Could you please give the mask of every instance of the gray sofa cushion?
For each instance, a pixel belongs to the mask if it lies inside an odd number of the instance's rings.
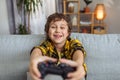
[[[89,34],[83,35],[85,34],[78,34],[76,37],[75,34],[72,35],[74,36],[72,37],[77,38],[82,41],[83,45],[84,45],[85,49],[87,52],[86,62],[88,67],[88,80],[119,80],[120,78],[120,50],[120,35],[113,34],[101,35],[93,35]]]
[[[120,34],[112,34],[100,35],[88,34],[72,33],[71,37],[79,39],[82,42],[85,49],[87,53],[86,61],[88,68],[88,75],[87,80],[118,80],[120,79],[119,74],[120,76]],[[30,55],[29,56],[30,51],[35,45],[39,45],[40,43],[45,37],[44,35],[0,35],[0,80],[26,80],[27,78],[26,73],[28,70],[29,61]]]
[[[30,51],[33,47],[33,46],[41,44],[40,43],[41,40],[42,42],[44,35],[0,35],[0,80],[25,80],[27,79],[26,74],[26,73],[28,70],[29,61],[30,55]]]

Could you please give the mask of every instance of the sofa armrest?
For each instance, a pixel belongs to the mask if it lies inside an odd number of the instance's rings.
[[[44,80],[63,80],[61,76],[57,75],[48,74],[48,76],[47,74]],[[32,80],[32,79],[29,72],[27,72],[27,80]]]

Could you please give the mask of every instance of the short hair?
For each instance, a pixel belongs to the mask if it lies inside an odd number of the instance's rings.
[[[70,17],[61,13],[55,13],[49,16],[45,25],[46,38],[47,37],[48,39],[48,35],[47,34],[49,30],[50,24],[53,20],[54,22],[57,21],[59,21],[63,19],[67,22],[68,28],[68,32],[71,33],[71,22]]]

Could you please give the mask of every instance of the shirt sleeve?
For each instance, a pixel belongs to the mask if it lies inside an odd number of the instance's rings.
[[[76,50],[81,50],[84,55],[84,58],[86,56],[86,52],[83,46],[82,45],[82,44],[79,40],[75,39],[73,41],[72,39],[71,46],[73,50],[73,54]]]
[[[32,51],[36,48],[40,49],[42,53],[42,55],[46,55],[47,51],[46,47],[47,49],[46,45],[47,47],[46,42],[44,42],[38,46],[33,47],[31,50],[30,54],[31,56]]]

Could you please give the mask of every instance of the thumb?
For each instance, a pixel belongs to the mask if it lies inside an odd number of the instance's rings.
[[[77,67],[78,66],[77,62],[70,60],[64,59],[60,59],[60,62],[63,63],[70,65],[72,67]]]

